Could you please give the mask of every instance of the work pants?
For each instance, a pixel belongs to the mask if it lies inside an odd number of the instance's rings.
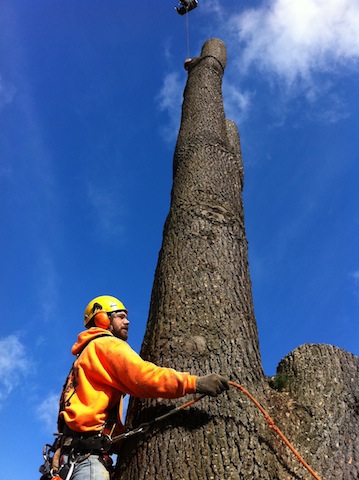
[[[75,465],[74,471],[71,477],[71,480],[110,480],[110,475],[108,470],[103,464],[101,460],[101,456],[93,454],[87,458],[79,463]]]

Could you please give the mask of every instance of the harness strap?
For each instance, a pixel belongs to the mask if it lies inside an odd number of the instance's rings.
[[[60,398],[60,402],[57,423],[59,432],[63,432],[65,428],[66,424],[62,416],[61,417],[61,412],[65,410],[66,406],[69,406],[71,398],[76,392],[76,388],[77,384],[75,381],[73,387],[73,391],[69,397],[69,398],[65,399],[66,393],[66,389],[71,377],[74,376],[74,369],[75,363],[78,359],[87,346],[92,342],[103,337],[112,336],[108,333],[104,333],[92,338],[85,344],[81,350],[76,356],[76,358],[73,363],[68,374],[63,386]]]
[[[60,459],[62,447],[61,444],[56,450],[53,456],[52,461],[52,467],[51,471],[54,475],[55,474],[59,471],[60,465]]]

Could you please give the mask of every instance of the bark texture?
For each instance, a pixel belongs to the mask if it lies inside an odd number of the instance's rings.
[[[238,131],[234,123],[225,119],[222,95],[222,79],[226,63],[226,47],[219,39],[211,39],[204,44],[201,55],[189,63],[182,113],[182,120],[174,156],[174,175],[170,210],[164,227],[163,240],[154,281],[148,322],[141,353],[142,357],[158,364],[201,375],[215,371],[246,387],[259,401],[312,467],[326,479],[358,479],[358,358],[348,353],[327,345],[306,345],[297,349],[280,362],[276,379],[269,385],[262,368],[252,299],[242,201],[243,169]],[[248,399],[232,388],[228,393],[215,399],[205,399],[191,408],[152,428],[145,434],[126,440],[119,453],[117,478],[134,480],[151,479],[199,480],[218,479],[303,479],[311,477],[268,428],[264,418]],[[127,421],[134,427],[166,412],[183,401],[131,399]]]

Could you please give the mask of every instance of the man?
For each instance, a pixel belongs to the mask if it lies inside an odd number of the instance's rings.
[[[168,368],[159,367],[140,358],[127,343],[129,326],[127,310],[121,301],[114,297],[106,295],[94,298],[87,306],[84,313],[84,322],[86,330],[80,333],[76,342],[72,348],[72,353],[77,356],[63,389],[60,401],[59,430],[62,434],[62,454],[73,450],[75,461],[71,480],[109,480],[109,476],[106,433],[122,430],[122,398],[125,393],[140,398],[176,398],[195,393],[216,396],[229,388],[228,381],[217,373],[200,377]],[[114,410],[117,414],[113,420]]]

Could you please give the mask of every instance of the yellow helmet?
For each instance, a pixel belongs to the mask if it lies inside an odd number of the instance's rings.
[[[123,311],[128,312],[123,303],[119,300],[112,296],[104,295],[95,298],[89,302],[85,310],[84,315],[84,322],[85,328],[93,318],[95,314],[101,311],[108,313],[119,311]]]

